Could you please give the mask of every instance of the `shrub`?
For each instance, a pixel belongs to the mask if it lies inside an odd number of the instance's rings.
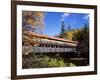
[[[65,67],[69,66],[67,67],[72,66],[76,66],[74,64],[67,62],[66,62],[60,57],[61,58],[57,57],[59,58],[55,57],[57,58],[47,56],[42,54],[37,54],[36,56],[33,52],[32,54],[27,56],[23,56],[23,61],[22,65],[23,63],[23,68],[42,68],[55,67]]]

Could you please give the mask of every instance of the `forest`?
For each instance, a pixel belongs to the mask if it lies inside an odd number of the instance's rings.
[[[27,31],[36,33],[43,34],[43,30],[45,27],[44,28],[45,22],[44,20],[45,16],[46,13],[45,12],[37,11],[22,11],[22,67],[23,69],[28,68],[40,68],[57,67],[67,67],[80,66],[84,66],[89,65],[89,24],[87,23],[85,23],[83,27],[82,25],[81,27],[77,29],[73,29],[72,26],[68,25],[66,26],[64,23],[64,21],[61,21],[61,28],[59,34],[58,34],[53,37],[57,37],[69,40],[76,41],[78,42],[77,51],[77,55],[75,55],[75,58],[79,58],[84,59],[82,58],[86,59],[85,63],[83,65],[83,62],[82,62],[78,64],[76,64],[77,62],[76,63],[72,61],[71,62],[68,58],[67,60],[65,55],[60,53],[54,54],[49,54],[51,53],[45,54],[35,54],[32,48],[34,46],[38,44],[39,43],[34,42],[33,39],[33,38],[37,38],[36,37],[32,37],[28,35],[26,35],[27,33]]]

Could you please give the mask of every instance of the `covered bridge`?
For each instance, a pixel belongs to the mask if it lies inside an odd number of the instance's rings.
[[[76,52],[77,44],[77,42],[76,41],[72,41],[60,38],[55,37],[51,37],[46,35],[37,34],[32,32],[27,32],[23,34],[30,36],[32,39],[33,46],[32,47],[34,53],[63,53],[72,52]],[[34,44],[35,43],[37,44]]]

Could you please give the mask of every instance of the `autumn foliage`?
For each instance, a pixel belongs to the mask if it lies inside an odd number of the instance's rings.
[[[32,52],[33,52],[33,51],[32,47],[38,45],[38,43],[33,40],[37,38],[31,35],[34,34],[31,32],[38,33],[36,32],[41,33],[42,33],[42,31],[44,27],[44,15],[45,13],[44,12],[36,11],[23,11],[22,14],[22,53],[24,54],[28,54]]]

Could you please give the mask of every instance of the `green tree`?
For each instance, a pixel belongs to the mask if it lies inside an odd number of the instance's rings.
[[[68,25],[65,29],[65,25],[63,20],[62,22],[61,29],[60,36],[58,37],[70,40],[72,40],[73,34],[75,32],[73,28],[72,30],[70,25]]]
[[[65,31],[65,25],[63,20],[61,23],[61,29],[60,36],[58,37],[63,38],[64,38],[65,33],[66,29]]]
[[[87,24],[85,24],[84,27],[79,30],[74,34],[73,39],[74,40],[78,41],[79,43],[79,50],[82,56],[87,57],[89,57],[89,25]]]

